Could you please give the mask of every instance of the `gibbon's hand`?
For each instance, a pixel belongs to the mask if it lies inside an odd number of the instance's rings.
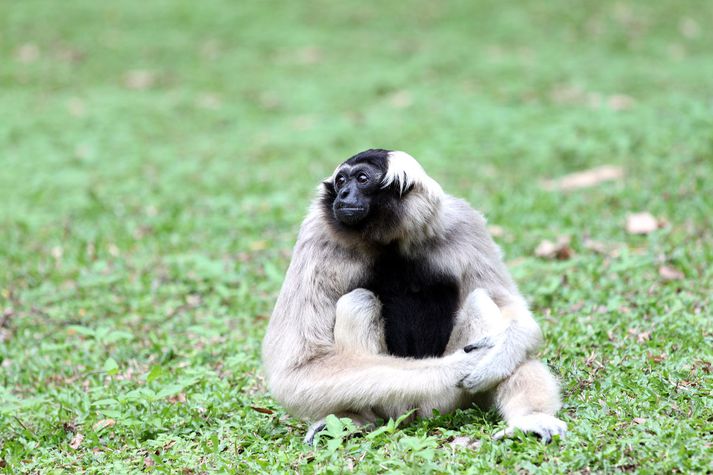
[[[489,390],[511,375],[515,368],[506,364],[508,359],[507,356],[510,351],[506,348],[507,342],[504,335],[499,335],[496,337],[487,337],[476,343],[467,345],[463,350],[468,354],[478,354],[473,366],[470,366],[467,371],[461,378],[457,384],[457,386],[473,393],[477,393]],[[482,341],[487,341],[487,346],[484,347],[480,346]]]
[[[451,358],[454,363],[452,367],[454,372],[455,379],[454,384],[458,387],[462,387],[462,381],[471,375],[475,371],[483,366],[482,363],[491,359],[489,355],[495,348],[496,344],[492,337],[487,336],[476,340],[466,346],[463,350],[447,356],[444,358]]]
[[[517,329],[512,322],[508,323],[503,316],[501,311],[484,289],[476,289],[468,298],[464,305],[466,311],[475,313],[486,334],[482,339],[465,346],[464,351],[468,353],[485,346],[487,350],[478,359],[475,365],[468,368],[468,372],[458,382],[457,386],[474,393],[482,392],[492,388],[511,375],[520,363],[524,362],[526,355],[526,347],[519,343]],[[484,346],[483,342],[487,342]]]

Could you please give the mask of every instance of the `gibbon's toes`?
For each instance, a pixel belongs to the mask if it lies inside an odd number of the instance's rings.
[[[561,439],[565,436],[567,429],[567,424],[555,417],[547,414],[539,413],[535,413],[514,419],[507,428],[494,434],[494,439],[501,439],[505,437],[511,437],[518,429],[523,432],[537,435],[543,442],[547,443],[551,442],[553,436],[558,435]]]
[[[478,350],[484,349],[488,349],[492,348],[495,344],[493,340],[489,337],[485,337],[471,343],[464,347],[464,351],[467,353]]]
[[[325,420],[321,420],[311,425],[306,434],[304,440],[305,444],[312,446],[314,442],[314,439],[317,433],[323,430],[326,426]]]

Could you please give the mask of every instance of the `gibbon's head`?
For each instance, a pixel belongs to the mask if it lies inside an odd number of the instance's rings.
[[[405,238],[412,233],[422,233],[434,224],[443,192],[437,182],[430,178],[414,158],[405,152],[371,149],[352,156],[338,167],[330,178],[324,182],[321,199],[324,215],[331,228],[340,234],[383,243]]]

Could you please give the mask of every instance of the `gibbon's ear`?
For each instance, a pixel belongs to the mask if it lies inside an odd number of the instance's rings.
[[[410,192],[414,190],[415,184],[412,183],[402,190],[399,182],[394,181],[392,184],[386,185],[382,183],[382,189],[387,190],[392,193],[397,197],[402,199],[406,197]]]
[[[387,170],[382,180],[382,187],[386,188],[393,185],[401,197],[414,189],[415,186],[419,186],[427,193],[432,195],[439,196],[443,193],[440,185],[428,176],[418,161],[406,152],[398,151],[390,151],[387,156],[388,164]]]
[[[333,184],[331,180],[326,180],[322,182],[322,184],[326,192],[331,195],[335,194],[335,189]]]

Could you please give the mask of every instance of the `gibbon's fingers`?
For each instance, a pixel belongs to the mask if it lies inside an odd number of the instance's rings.
[[[304,443],[311,446],[314,442],[315,436],[326,427],[325,419],[320,419],[320,420],[311,425],[310,426],[304,438]]]

